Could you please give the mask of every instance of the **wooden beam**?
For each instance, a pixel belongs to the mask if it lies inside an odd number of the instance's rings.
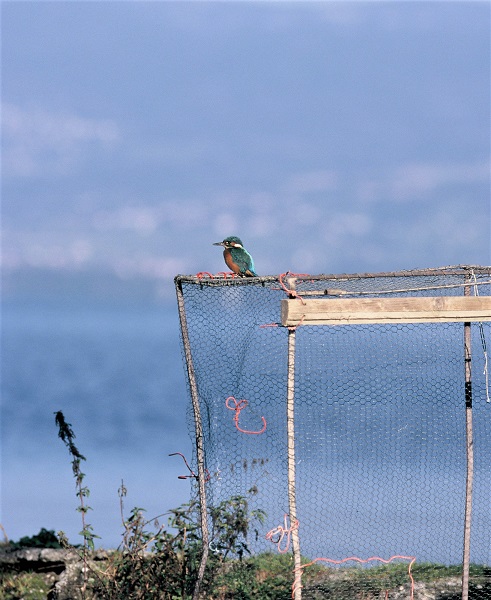
[[[282,326],[309,325],[325,325],[385,323],[421,323],[491,321],[491,296],[460,297],[456,296],[436,297],[359,298],[285,299],[281,300],[281,322]]]

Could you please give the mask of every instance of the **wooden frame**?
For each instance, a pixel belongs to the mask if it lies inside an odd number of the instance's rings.
[[[298,298],[281,300],[281,325],[286,326],[307,325],[375,324],[421,323],[491,321],[491,296],[475,296],[469,297],[449,296],[439,297],[351,298],[326,298],[308,299]]]

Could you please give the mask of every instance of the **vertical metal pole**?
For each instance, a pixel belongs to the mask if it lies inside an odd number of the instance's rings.
[[[192,599],[199,600],[200,587],[203,579],[209,552],[209,538],[206,495],[205,480],[206,476],[205,471],[205,464],[204,441],[198,391],[192,357],[182,290],[181,283],[176,281],[176,289],[179,315],[186,363],[191,395],[195,426],[195,438],[198,468],[198,482],[200,505],[200,517],[202,536],[202,554]]]
[[[467,462],[464,531],[463,554],[462,591],[462,600],[468,600],[469,594],[469,577],[470,555],[472,502],[473,478],[474,474],[473,469],[474,460],[473,451],[472,394],[471,359],[471,322],[464,322],[464,354],[465,376],[465,412],[466,434],[466,456]],[[464,291],[464,296],[470,296],[471,292],[470,286],[465,286]]]
[[[288,471],[288,492],[290,525],[292,529],[291,537],[292,541],[294,564],[294,575],[293,600],[301,600],[302,595],[301,580],[301,561],[300,544],[298,530],[295,526],[297,519],[296,496],[296,484],[295,433],[294,410],[295,368],[295,352],[296,332],[294,328],[288,330],[288,366],[287,389],[287,449]]]

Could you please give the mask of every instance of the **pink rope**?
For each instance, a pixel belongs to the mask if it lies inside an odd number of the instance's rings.
[[[262,429],[258,431],[253,431],[242,429],[239,425],[239,416],[241,411],[248,405],[248,401],[244,399],[237,401],[232,395],[226,399],[225,404],[228,409],[235,411],[234,422],[237,429],[241,432],[246,434],[255,435],[262,434],[266,429],[266,421],[264,417],[261,417],[263,425]]]
[[[411,569],[417,558],[413,556],[395,555],[387,560],[376,556],[367,559],[363,559],[356,557],[349,557],[341,560],[337,560],[326,558],[317,558],[310,562],[294,570],[295,578],[292,588],[292,599],[295,595],[295,590],[300,586],[301,588],[301,580],[303,569],[304,569],[320,561],[326,562],[332,564],[338,565],[343,564],[349,561],[355,561],[361,563],[367,563],[373,561],[379,561],[385,564],[388,564],[396,559],[406,560],[410,561],[408,565],[408,575],[411,583],[410,592],[410,599],[414,600],[414,581]],[[386,598],[388,598],[388,591],[386,591]]]
[[[279,553],[285,553],[289,551],[291,539],[291,535],[293,531],[298,529],[300,521],[296,520],[288,526],[289,520],[289,515],[285,513],[284,518],[284,526],[280,525],[273,529],[268,532],[265,537],[267,539],[276,545]],[[282,546],[282,542],[286,537],[286,543]]]
[[[287,272],[279,275],[279,282],[282,288],[287,294],[288,296],[296,298],[300,300],[305,305],[305,300],[297,295],[296,290],[288,288],[284,282],[284,278],[288,276],[289,277],[308,277],[308,274],[298,274]]]

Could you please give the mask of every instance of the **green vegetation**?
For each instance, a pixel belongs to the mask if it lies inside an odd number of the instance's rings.
[[[25,536],[21,538],[16,542],[9,542],[8,547],[12,550],[23,548],[60,548],[62,547],[54,531],[41,528],[39,533],[33,536]]]
[[[83,546],[78,550],[69,544],[63,531],[58,533],[61,544],[77,551],[83,563],[83,583],[80,597],[85,598],[89,593],[97,598],[122,599],[158,598],[164,600],[186,599],[192,596],[196,581],[202,550],[199,528],[198,504],[195,500],[168,513],[167,527],[161,524],[158,517],[147,521],[142,508],[136,507],[132,509],[128,518],[124,519],[123,500],[127,492],[123,482],[119,490],[121,515],[124,525],[123,546],[108,557],[107,563],[98,568],[90,560],[90,554],[94,549],[95,534],[85,518],[90,507],[86,503],[90,490],[83,485],[84,475],[80,469],[81,461],[86,460],[74,443],[75,434],[61,411],[57,411],[56,419],[60,437],[67,447],[71,456],[82,522]],[[241,592],[243,577],[257,570],[252,562],[243,562],[244,555],[250,554],[247,539],[251,532],[258,536],[257,525],[261,524],[266,516],[263,510],[250,508],[250,500],[258,491],[252,487],[247,496],[235,496],[210,508],[212,548],[201,590],[212,598],[217,587],[234,587],[233,582],[240,582],[234,596],[238,598],[254,597]],[[284,596],[268,595],[263,597],[279,598]],[[220,593],[220,598],[233,597]]]
[[[81,470],[81,461],[87,460],[79,451],[74,442],[75,436],[70,424],[66,422],[63,414],[60,410],[55,413],[55,421],[58,427],[58,435],[66,445],[72,458],[72,470],[75,478],[76,486],[76,494],[79,500],[79,505],[76,510],[81,513],[82,527],[80,534],[83,538],[84,556],[88,550],[94,550],[94,539],[100,537],[94,534],[92,526],[87,523],[86,516],[91,507],[87,505],[86,500],[90,494],[89,488],[83,485],[85,475]],[[63,533],[60,540],[63,545],[66,545],[66,539]]]
[[[125,530],[123,545],[119,552],[113,554],[104,573],[100,573],[95,587],[99,598],[121,598],[135,599],[145,597],[141,595],[144,589],[148,597],[168,600],[191,598],[195,586],[202,548],[199,532],[198,503],[194,501],[168,512],[167,528],[160,524],[159,519],[145,520],[143,509],[134,508],[124,524]],[[262,511],[250,511],[248,497],[236,496],[212,508],[211,515],[214,549],[210,556],[202,588],[212,595],[218,577],[229,575],[236,570],[235,564],[243,565],[242,556],[250,551],[246,542],[250,528],[265,518]],[[123,485],[120,489],[121,506],[125,490]],[[240,557],[228,561],[228,556]]]
[[[26,572],[27,573],[0,573],[0,600],[46,600],[50,587],[43,576],[39,574]]]

